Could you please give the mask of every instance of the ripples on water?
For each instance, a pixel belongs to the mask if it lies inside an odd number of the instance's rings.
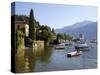
[[[16,72],[22,72],[20,73],[27,72],[35,72],[50,71],[68,70],[82,69],[86,69],[97,68],[97,45],[95,44],[91,44],[92,46],[92,48],[88,51],[83,52],[82,55],[76,57],[68,58],[67,55],[68,52],[74,51],[74,50],[73,46],[69,46],[64,49],[60,50],[55,49],[52,47],[46,47],[44,50],[43,48],[39,49],[32,49],[18,50],[16,56]]]

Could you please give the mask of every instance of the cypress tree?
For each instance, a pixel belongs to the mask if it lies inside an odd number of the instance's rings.
[[[36,39],[36,35],[35,32],[36,34],[35,29],[35,24],[34,13],[32,9],[30,10],[29,21],[29,39],[30,37],[33,41],[34,40]]]

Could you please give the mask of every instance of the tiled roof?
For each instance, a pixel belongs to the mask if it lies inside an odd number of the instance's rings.
[[[15,24],[28,24],[24,21],[16,21]]]

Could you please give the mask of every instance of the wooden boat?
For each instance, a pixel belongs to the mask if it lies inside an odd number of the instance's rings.
[[[71,52],[66,55],[69,57],[78,56],[83,53],[81,52],[83,51],[73,51],[75,52]]]

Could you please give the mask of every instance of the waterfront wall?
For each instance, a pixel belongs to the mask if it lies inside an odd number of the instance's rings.
[[[36,40],[34,40],[32,44],[32,47],[35,48],[44,48],[44,41]]]

